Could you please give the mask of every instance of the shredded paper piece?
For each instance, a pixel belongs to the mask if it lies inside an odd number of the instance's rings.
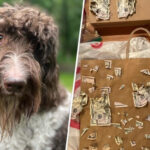
[[[132,94],[133,96],[134,106],[138,108],[145,107],[150,100],[150,86],[146,86],[142,85],[139,87],[136,85],[138,84],[132,83],[132,87],[133,91]]]
[[[75,98],[74,97],[72,108],[72,113],[71,117],[74,121],[77,117],[80,113],[81,113],[84,106],[87,105],[88,101],[88,97],[85,93],[81,92],[80,96]]]
[[[94,132],[90,134],[89,135],[87,138],[87,139],[92,141],[95,140],[96,140],[97,136],[97,134],[98,133]]]
[[[118,3],[118,18],[127,18],[129,16],[133,15],[136,11],[135,4],[136,6],[136,0],[119,0]]]
[[[115,107],[118,108],[124,108],[129,106],[120,102],[114,102]]]
[[[109,9],[110,5],[110,0],[91,0],[90,7],[90,11],[94,13],[96,15],[97,19],[106,20],[108,20],[110,17],[110,7]]]

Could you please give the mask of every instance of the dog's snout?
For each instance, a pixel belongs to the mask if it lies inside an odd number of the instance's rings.
[[[7,79],[4,84],[6,90],[11,93],[17,93],[22,92],[26,84],[26,82],[20,79],[19,80],[15,79]]]

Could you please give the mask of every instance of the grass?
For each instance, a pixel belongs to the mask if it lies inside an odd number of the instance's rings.
[[[71,92],[72,92],[73,82],[74,75],[71,73],[65,73],[67,72],[63,73],[61,71],[60,76],[60,80],[61,84],[65,87]]]

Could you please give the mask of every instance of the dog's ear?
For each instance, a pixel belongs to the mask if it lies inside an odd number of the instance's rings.
[[[29,38],[32,37],[31,34],[33,35],[33,39],[29,39],[34,41],[31,42],[34,47],[34,56],[36,60],[40,63],[42,75],[42,98],[41,109],[45,109],[58,104],[59,103],[58,85],[58,67],[56,61],[56,56],[58,45],[58,29],[54,22],[52,18],[47,16],[44,14],[39,13],[37,17],[37,20],[34,20],[35,18],[31,21],[34,21],[31,23],[29,19],[27,24],[27,21],[26,24],[26,30],[28,30],[30,29],[29,33],[30,33]]]

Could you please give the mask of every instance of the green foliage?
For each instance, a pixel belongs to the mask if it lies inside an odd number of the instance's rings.
[[[71,92],[72,91],[73,81],[73,74],[67,73],[61,73],[60,76],[60,80],[61,84],[65,87]]]

